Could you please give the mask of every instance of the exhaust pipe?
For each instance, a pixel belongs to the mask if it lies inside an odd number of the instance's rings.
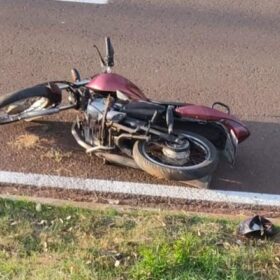
[[[102,150],[112,150],[112,148],[100,146],[96,146],[94,147],[88,144],[84,141],[81,139],[76,130],[77,123],[73,123],[72,128],[71,130],[72,134],[79,145],[85,149],[86,149],[86,152],[94,152],[95,155],[108,161],[109,162],[124,166],[126,166],[132,168],[139,169],[138,165],[137,165],[133,159],[124,156],[102,152],[99,151]]]
[[[138,165],[137,165],[133,159],[123,156],[115,154],[105,153],[95,153],[95,155],[108,161],[109,162],[124,166],[125,166],[136,169],[140,169]]]

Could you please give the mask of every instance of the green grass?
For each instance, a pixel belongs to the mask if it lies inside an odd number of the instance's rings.
[[[0,279],[106,279],[168,279],[172,280],[197,279],[280,279],[280,245],[275,241],[240,240],[235,233],[238,222],[169,212],[155,212],[130,210],[124,211],[118,211],[114,209],[104,210],[90,210],[66,207],[42,206],[26,201],[15,201],[0,199]]]

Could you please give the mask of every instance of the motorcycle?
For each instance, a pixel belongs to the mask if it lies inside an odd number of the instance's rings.
[[[23,120],[32,120],[42,116],[54,114],[67,110],[74,109],[79,112],[77,118],[73,124],[71,132],[78,144],[85,149],[87,153],[92,153],[108,162],[139,169],[159,178],[182,181],[197,179],[210,175],[214,172],[220,159],[224,157],[230,164],[234,164],[238,145],[251,135],[248,128],[239,120],[231,114],[228,106],[220,102],[215,102],[212,107],[176,102],[164,102],[151,100],[133,83],[124,77],[111,72],[114,62],[114,50],[110,38],[105,37],[106,53],[103,58],[99,49],[95,46],[103,69],[102,73],[97,74],[89,79],[81,79],[79,72],[75,69],[71,69],[72,81],[51,81],[5,95],[0,100],[0,124],[6,124]],[[62,102],[64,93],[68,96],[67,103]]]

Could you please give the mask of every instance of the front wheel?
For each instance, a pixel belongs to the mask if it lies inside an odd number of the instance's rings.
[[[183,138],[184,142],[180,144],[181,146],[168,143],[150,141],[152,142],[139,141],[135,142],[133,149],[133,157],[138,166],[143,170],[156,177],[171,180],[182,181],[198,179],[204,177],[213,173],[217,166],[218,162],[218,158],[217,151],[213,144],[203,137],[193,133],[185,132],[181,135]]]
[[[52,88],[45,86],[38,86],[21,90],[16,92],[10,93],[0,98],[0,124],[4,124],[14,122],[19,120],[25,115],[29,112],[39,111],[45,109],[61,102],[61,93],[57,87],[53,84]]]

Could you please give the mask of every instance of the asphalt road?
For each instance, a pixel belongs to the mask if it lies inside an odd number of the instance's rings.
[[[107,5],[98,5],[58,2],[49,0],[0,0],[0,90],[1,94],[43,81],[55,79],[69,79],[70,69],[75,65],[86,78],[100,70],[99,63],[92,44],[102,45],[106,34],[112,37],[116,55],[116,66],[114,71],[126,76],[140,86],[150,98],[161,100],[177,100],[200,104],[210,105],[217,100],[229,105],[232,111],[247,123],[252,133],[250,139],[240,146],[236,165],[233,169],[225,164],[221,164],[214,176],[211,188],[232,190],[275,193],[280,193],[280,19],[280,5],[278,0],[264,1],[243,0],[239,1],[199,0],[190,1],[174,0],[152,0],[148,1],[126,0],[116,0]],[[65,113],[55,117],[48,117],[44,123],[21,123],[0,127],[0,150],[1,154],[0,169],[27,172],[40,172],[76,176],[159,183],[168,183],[154,178],[139,171],[113,166],[103,166],[101,160],[86,155],[75,143],[70,133],[71,120],[74,120],[75,113]],[[31,148],[25,149],[14,145],[20,135],[36,134],[42,140]]]

